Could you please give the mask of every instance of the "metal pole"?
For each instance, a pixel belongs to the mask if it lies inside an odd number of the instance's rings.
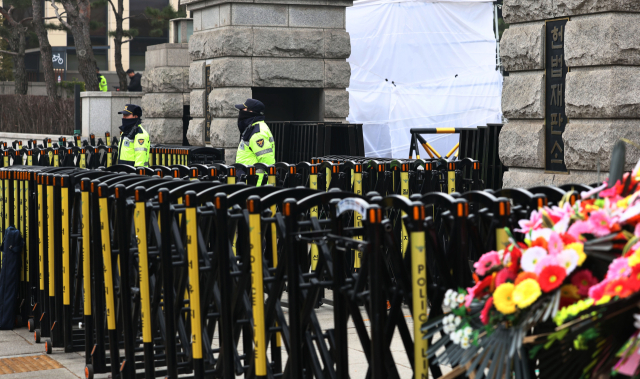
[[[81,89],[79,84],[75,84],[74,87],[74,135],[81,135],[82,131],[82,116],[81,103],[81,99],[80,95]]]

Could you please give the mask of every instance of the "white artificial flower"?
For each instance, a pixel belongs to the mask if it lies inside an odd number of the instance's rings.
[[[535,241],[538,237],[543,237],[544,240],[548,241],[550,237],[553,230],[549,228],[542,228],[540,229],[532,230],[530,234],[530,239],[531,241]]]
[[[443,299],[443,306],[445,307],[449,307],[450,305],[450,299],[448,297],[445,297],[444,301]]]
[[[458,294],[456,300],[456,301],[458,304],[462,304],[465,300],[465,296],[462,294]]]
[[[541,247],[536,246],[530,248],[526,250],[522,256],[521,260],[521,264],[523,271],[530,272],[535,272],[535,268],[538,262],[543,258],[548,255],[546,250]]]
[[[575,250],[571,249],[567,249],[562,251],[558,256],[559,265],[566,269],[567,275],[572,274],[572,272],[577,266],[579,259],[579,255]]]
[[[450,338],[453,343],[457,345],[460,344],[461,337],[460,331],[456,331],[456,332],[450,334]]]
[[[468,337],[473,333],[473,329],[469,326],[468,325],[465,329],[464,327],[464,335]]]
[[[470,341],[469,337],[466,337],[466,336],[462,338],[460,342],[460,346],[464,349],[468,349],[470,346]]]
[[[462,320],[460,316],[456,316],[455,319],[455,326],[459,326]]]
[[[452,314],[449,314],[447,317],[448,321],[448,324],[453,324],[454,322],[454,320],[456,316]]]

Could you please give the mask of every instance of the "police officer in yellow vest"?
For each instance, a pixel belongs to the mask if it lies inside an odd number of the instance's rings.
[[[118,152],[118,164],[124,164],[137,167],[148,167],[150,147],[149,134],[143,129],[141,124],[142,110],[139,106],[132,104],[126,104],[124,110],[117,113],[123,114],[122,121],[119,147]]]
[[[108,91],[108,87],[106,79],[103,75],[101,75],[99,71],[100,71],[99,68],[96,67],[97,76],[99,81],[99,90],[102,92],[106,92]]]
[[[245,103],[235,106],[239,111],[238,126],[241,136],[236,158],[236,163],[247,165],[253,165],[257,163],[262,163],[267,165],[271,165],[275,164],[275,146],[273,136],[267,124],[264,122],[265,118],[264,114],[265,108],[263,103],[254,99],[247,99]],[[262,180],[264,173],[258,171],[258,186],[262,185]]]

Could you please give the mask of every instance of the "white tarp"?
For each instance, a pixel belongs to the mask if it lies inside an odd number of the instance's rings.
[[[364,123],[365,151],[369,157],[408,158],[410,137],[409,129],[420,127],[448,127],[471,128],[501,121],[501,103],[502,75],[496,69],[496,42],[493,27],[493,4],[485,0],[447,1],[423,0],[363,0],[355,2],[353,7],[347,8],[347,30],[350,34],[352,54],[348,60],[351,67],[351,81],[348,89],[350,108],[349,123]],[[458,135],[424,135],[425,139],[439,152],[444,155],[458,142]],[[422,149],[421,156],[428,156]]]

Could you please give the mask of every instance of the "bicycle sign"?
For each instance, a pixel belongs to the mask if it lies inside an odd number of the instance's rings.
[[[53,55],[52,60],[52,62],[62,65],[64,63],[64,59],[61,56],[59,52],[57,55]]]
[[[66,55],[67,57],[66,52],[63,51],[53,52],[52,57],[53,67],[56,69],[66,69],[65,65]]]

